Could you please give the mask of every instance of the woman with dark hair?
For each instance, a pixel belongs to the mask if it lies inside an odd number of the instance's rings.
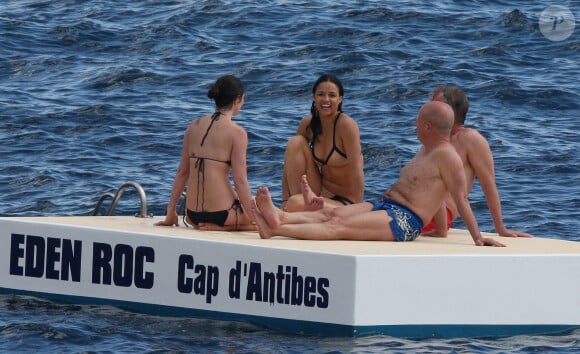
[[[364,195],[364,186],[363,159],[358,125],[354,119],[342,112],[342,105],[344,93],[343,87],[339,79],[332,75],[326,74],[318,78],[312,89],[313,101],[311,108],[311,114],[303,118],[299,125],[296,135],[289,139],[286,150],[282,183],[282,208],[288,211],[313,210],[323,207],[319,204],[310,203],[316,195],[324,197],[324,206],[337,206],[362,202]],[[301,175],[306,175],[310,188],[301,190]]]
[[[215,101],[216,109],[213,114],[204,116],[191,122],[184,135],[181,159],[174,181],[165,220],[155,224],[162,226],[178,225],[178,216],[176,210],[177,203],[187,184],[186,212],[184,223],[194,225],[202,229],[237,230],[245,230],[256,229],[252,224],[254,217],[251,207],[252,196],[247,177],[246,160],[248,141],[247,132],[231,119],[240,112],[244,102],[244,88],[242,82],[235,76],[227,75],[219,78],[208,92],[208,98]],[[235,191],[230,182],[230,171],[233,175]]]

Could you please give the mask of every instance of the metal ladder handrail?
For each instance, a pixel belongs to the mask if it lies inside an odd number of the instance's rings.
[[[98,213],[104,201],[108,198],[112,200],[114,199],[115,195],[111,193],[107,192],[107,193],[102,194],[97,203],[93,211],[92,216],[94,216],[98,215]]]
[[[180,202],[178,204],[177,211],[178,215],[185,215],[186,209],[186,203],[187,193],[184,191],[181,196],[180,198]]]
[[[153,216],[147,214],[147,203],[146,194],[140,183],[129,181],[122,184],[118,189],[115,195],[111,193],[104,193],[100,198],[93,212],[93,216],[97,215],[99,210],[105,199],[109,198],[113,199],[105,215],[111,215],[116,207],[121,197],[127,188],[132,187],[138,192],[140,198],[141,206],[141,213],[134,216],[143,218]]]

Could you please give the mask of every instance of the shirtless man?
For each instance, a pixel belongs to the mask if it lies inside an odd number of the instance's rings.
[[[302,239],[325,240],[369,240],[392,241],[411,241],[420,235],[424,223],[430,220],[439,209],[448,194],[452,196],[463,219],[476,245],[505,246],[490,238],[482,238],[467,198],[467,190],[465,177],[461,167],[461,161],[454,147],[449,143],[451,129],[453,125],[453,112],[450,106],[442,102],[430,101],[422,107],[416,120],[417,136],[422,145],[418,153],[401,171],[399,180],[385,192],[383,197],[375,203],[366,202],[332,208],[326,207],[313,211],[288,213],[276,208],[266,187],[259,188],[253,207],[260,236],[265,239],[276,235]],[[309,188],[307,180],[302,179],[302,188]],[[310,201],[315,204],[324,202],[316,197]]]
[[[432,93],[431,100],[448,103],[454,111],[454,122],[451,132],[450,142],[455,148],[461,158],[467,184],[467,194],[471,191],[476,177],[478,179],[487,201],[496,232],[501,236],[516,237],[534,237],[527,233],[506,228],[502,219],[501,203],[497,187],[495,182],[494,163],[490,147],[487,141],[477,130],[464,127],[465,118],[470,104],[465,94],[460,88],[452,86],[442,86],[436,88]],[[453,220],[460,215],[454,199],[450,196],[446,199],[445,206],[436,214],[436,218],[423,228],[424,235],[431,236],[446,237],[449,228]]]

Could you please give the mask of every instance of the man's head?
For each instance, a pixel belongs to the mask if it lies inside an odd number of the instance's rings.
[[[454,112],[454,116],[455,124],[463,125],[464,124],[469,107],[469,102],[463,90],[458,87],[454,86],[439,86],[434,89],[431,94],[431,101],[441,101],[446,103],[450,105]]]
[[[429,101],[423,105],[419,112],[418,116],[416,120],[417,134],[418,139],[422,142],[425,142],[433,139],[437,140],[442,137],[448,138],[454,123],[454,113],[451,107],[447,103],[439,101]]]

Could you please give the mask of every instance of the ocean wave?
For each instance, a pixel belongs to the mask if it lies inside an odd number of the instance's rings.
[[[128,2],[71,0],[67,1],[8,1],[0,14],[0,106],[0,134],[2,215],[90,215],[101,194],[115,191],[122,183],[133,179],[145,187],[151,212],[164,214],[181,151],[183,133],[190,121],[215,110],[206,92],[218,76],[229,73],[240,76],[246,87],[246,105],[234,120],[249,131],[248,172],[252,189],[266,184],[278,203],[281,193],[281,169],[287,139],[294,134],[301,118],[309,114],[313,83],[321,73],[336,73],[345,85],[344,111],[358,121],[365,160],[365,199],[379,196],[398,176],[400,169],[420,148],[413,120],[435,86],[449,84],[464,87],[471,103],[466,124],[479,130],[490,142],[505,224],[538,236],[578,240],[580,191],[574,184],[579,172],[580,158],[577,147],[580,67],[578,29],[566,41],[551,41],[540,32],[538,23],[541,12],[552,3],[470,0],[459,2],[350,2],[279,1],[235,2],[219,0],[191,2],[175,0]],[[406,341],[382,336],[328,341],[286,337],[239,325],[198,323],[161,321],[148,333],[146,323],[152,319],[121,312],[102,316],[107,310],[83,308],[75,327],[88,320],[93,323],[84,329],[89,343],[98,343],[107,352],[136,346],[144,351],[159,348],[201,348],[214,347],[240,350],[239,331],[250,334],[243,344],[249,350],[280,348],[279,342],[298,351],[325,346],[344,351],[380,351],[403,348],[420,351],[525,351],[563,346],[563,351],[574,352],[559,340],[574,343],[579,333],[539,339],[549,347],[545,347],[526,336],[504,340]],[[15,335],[16,326],[0,335],[13,351],[25,350],[11,339],[29,337],[41,350],[60,351],[60,346],[40,347],[63,338],[73,352],[80,333],[59,326],[37,328],[21,326],[22,337]],[[470,198],[482,230],[494,230],[485,199],[477,182]],[[117,213],[131,215],[139,211],[138,198],[130,192],[119,205]],[[34,321],[42,320],[43,304],[20,307]],[[186,331],[198,331],[207,335],[194,340]],[[222,347],[214,336],[228,337]],[[49,339],[34,339],[44,332]],[[577,14],[575,3],[566,4]],[[265,343],[253,341],[265,335]]]

